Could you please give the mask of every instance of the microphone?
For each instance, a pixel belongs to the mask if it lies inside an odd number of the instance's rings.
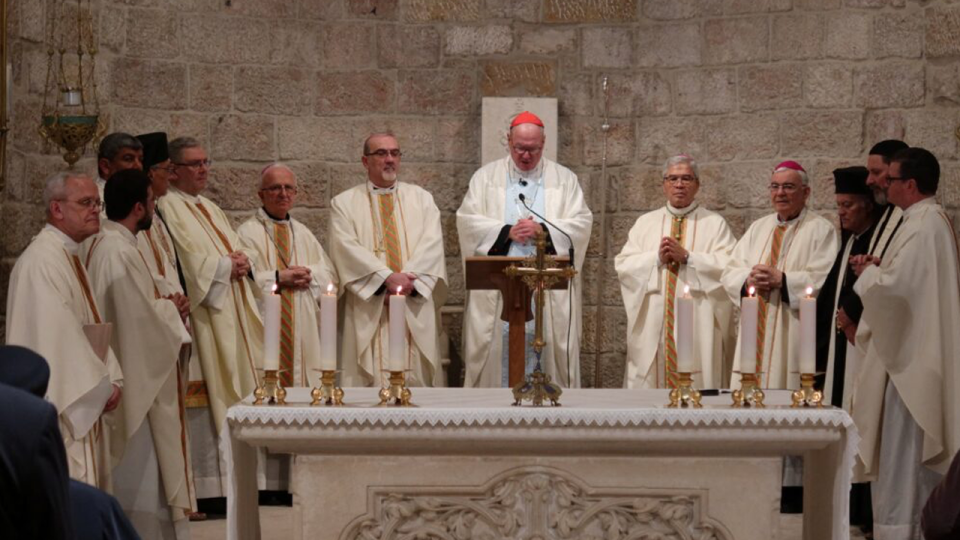
[[[565,236],[570,243],[569,254],[571,265],[575,267],[575,253],[574,244],[571,236],[531,208],[526,202],[524,194],[520,192],[519,199],[526,209]]]

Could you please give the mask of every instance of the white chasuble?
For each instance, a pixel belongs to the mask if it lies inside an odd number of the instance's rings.
[[[765,298],[768,303],[761,362],[761,386],[765,388],[799,388],[799,300],[806,295],[805,289],[812,286],[815,297],[833,265],[839,246],[838,234],[832,223],[806,208],[793,220],[781,224],[776,213],[769,215],[754,222],[735,246],[730,261],[721,278],[725,289],[731,300],[738,306],[748,275],[756,264],[768,264],[774,242],[775,230],[780,224],[785,226],[776,266],[784,275],[787,297],[782,296],[783,288],[769,292]],[[733,372],[739,372],[741,343],[739,334],[733,364]]]
[[[292,361],[290,378],[294,386],[317,386],[320,352],[319,329],[319,298],[332,283],[333,294],[337,294],[339,286],[332,262],[312,232],[304,225],[295,219],[275,220],[261,208],[256,214],[238,227],[237,233],[250,249],[254,250],[258,256],[256,278],[258,299],[275,282],[277,271],[293,266],[310,268],[312,280],[308,289],[288,291],[292,305],[288,322],[292,348],[289,352]],[[285,246],[286,255],[278,254],[279,246]],[[289,239],[289,244],[283,244],[284,238]],[[284,350],[281,346],[281,364]]]
[[[112,436],[113,457],[119,461],[142,462],[142,455],[126,455],[126,443],[147,424],[152,439],[156,461],[170,513],[169,520],[178,521],[186,518],[186,512],[191,510],[191,486],[188,475],[189,463],[186,433],[186,412],[180,392],[178,364],[181,346],[190,342],[190,337],[174,303],[164,298],[145,259],[137,248],[137,238],[125,227],[113,221],[105,220],[89,257],[88,270],[94,292],[104,318],[114,325],[111,346],[117,356],[125,376],[125,393],[117,411],[118,421]],[[126,496],[126,490],[117,489],[117,498],[129,514],[134,503]],[[118,486],[127,480],[117,477]],[[157,491],[159,485],[145,487]]]
[[[689,287],[694,306],[693,356],[696,369],[693,374],[695,387],[720,388],[725,382],[722,376],[730,367],[724,362],[732,356],[733,339],[732,320],[734,305],[726,293],[720,280],[736,241],[722,216],[695,204],[679,211],[668,206],[645,214],[637,219],[622,250],[615,261],[627,314],[627,358],[624,384],[626,388],[666,388],[665,359],[665,343],[667,328],[665,322],[665,302],[668,292],[668,267],[660,261],[659,250],[662,239],[670,235],[674,216],[683,218],[682,246],[689,252],[687,263],[678,268],[674,301],[683,295],[685,285]]]
[[[960,376],[960,267],[954,230],[942,207],[931,198],[914,204],[904,211],[904,220],[879,267],[867,267],[853,287],[863,301],[864,309],[856,338],[858,348],[866,349],[865,362],[853,396],[852,414],[862,438],[860,454],[868,478],[876,473],[876,455],[879,451],[881,436],[878,419],[885,413],[872,404],[873,397],[864,394],[863,378],[889,377],[907,410],[923,433],[922,464],[936,472],[944,473],[960,447]]]
[[[179,279],[177,268],[177,257],[173,242],[162,220],[158,215],[154,215],[152,223],[150,228],[137,234],[137,248],[143,256],[152,275],[160,291],[161,295],[168,296],[176,293],[185,294]]]
[[[10,278],[7,301],[6,343],[30,348],[45,358],[50,365],[50,380],[46,398],[57,408],[71,477],[110,492],[112,488],[109,446],[109,421],[101,418],[102,411],[113,391],[112,384],[122,385],[123,379],[120,366],[112,350],[108,348],[103,359],[95,351],[85,332],[85,327],[102,323],[101,314],[90,288],[88,275],[77,257],[79,246],[59,230],[48,224],[32,241],[16,262]]]
[[[159,204],[176,246],[187,287],[187,294],[190,300],[194,347],[199,357],[216,431],[222,430],[226,409],[254,391],[257,378],[255,370],[262,366],[263,346],[263,328],[252,289],[256,284],[247,277],[235,281],[230,279],[231,264],[228,255],[234,251],[244,251],[253,263],[257,255],[244,247],[223,211],[203,195],[195,197],[172,188]]]
[[[557,227],[547,226],[559,256],[567,255],[571,244],[560,230],[571,236],[574,249],[577,276],[567,290],[548,291],[545,296],[543,328],[547,345],[542,352],[542,369],[563,387],[580,387],[580,343],[582,328],[581,275],[593,221],[592,214],[587,206],[576,175],[558,163],[542,158],[540,166],[542,170],[541,186],[545,217]],[[511,177],[512,161],[509,156],[486,165],[473,174],[468,191],[457,213],[457,225],[462,257],[487,256],[503,229],[512,210],[506,207],[505,193]],[[502,294],[495,290],[468,291],[464,321],[465,387],[498,387],[502,385],[503,325],[501,320]]]
[[[341,382],[345,386],[387,385],[388,312],[384,303],[389,291],[382,290],[385,280],[392,272],[388,265],[379,197],[392,196],[392,217],[395,221],[398,238],[401,272],[416,274],[415,287],[417,294],[408,296],[406,302],[407,331],[404,348],[411,381],[414,385],[439,386],[443,384],[439,340],[439,310],[446,300],[447,280],[439,211],[429,193],[418,186],[398,181],[392,188],[378,189],[368,182],[347,190],[331,199],[330,254],[343,287],[342,312]]]

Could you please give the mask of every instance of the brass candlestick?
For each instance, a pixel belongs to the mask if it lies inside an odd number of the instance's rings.
[[[312,389],[311,394],[312,399],[311,406],[325,405],[342,406],[343,404],[344,391],[339,387],[335,385],[336,370],[319,370],[321,373],[320,386]]]
[[[405,385],[405,371],[396,371],[390,370],[389,381],[390,387],[381,389],[379,393],[380,402],[379,406],[399,406],[403,407],[410,406],[414,406],[411,402],[412,392]]]
[[[822,408],[822,392],[815,390],[814,385],[815,375],[812,373],[801,373],[801,388],[792,393],[792,408],[805,407],[811,407]]]
[[[671,390],[669,396],[670,402],[667,407],[674,408],[685,408],[689,407],[698,408],[702,408],[701,401],[701,393],[696,389],[692,387],[692,375],[688,372],[679,372],[679,386]]]
[[[255,398],[254,405],[285,405],[287,392],[283,387],[279,379],[279,373],[284,370],[263,370],[264,374],[254,393]]]
[[[741,388],[732,393],[733,407],[746,407],[765,408],[763,401],[765,396],[763,392],[759,387],[759,383],[758,374],[745,373],[741,373]]]

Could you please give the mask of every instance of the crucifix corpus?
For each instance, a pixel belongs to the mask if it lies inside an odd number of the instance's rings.
[[[543,336],[543,315],[546,290],[562,280],[571,280],[578,272],[571,266],[560,266],[555,258],[546,255],[546,232],[540,231],[536,237],[536,256],[526,260],[523,266],[512,264],[502,271],[510,278],[520,278],[534,294],[535,314],[535,336],[533,347],[537,360],[534,371],[513,387],[514,405],[521,405],[522,401],[530,401],[535,406],[541,406],[547,398],[553,406],[559,406],[559,398],[563,391],[559,386],[551,382],[550,377],[542,371],[541,360],[542,351],[546,343]]]

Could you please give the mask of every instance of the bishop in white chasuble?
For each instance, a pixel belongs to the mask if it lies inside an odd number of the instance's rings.
[[[205,150],[192,140],[172,150],[176,140],[171,143],[171,161],[175,163],[170,192],[160,200],[159,206],[175,243],[187,286],[194,342],[200,362],[214,424],[218,432],[223,428],[226,409],[254,391],[258,375],[255,370],[262,365],[263,328],[252,289],[256,284],[250,277],[252,252],[245,253],[246,248],[234,231],[227,217],[219,207],[200,193],[206,186],[209,164]]]
[[[114,174],[105,187],[108,220],[104,221],[89,257],[88,269],[95,296],[106,320],[115,325],[111,345],[124,371],[126,395],[117,412],[118,422],[112,436],[113,456],[119,460],[115,478],[115,491],[118,501],[143,538],[175,538],[178,526],[185,535],[187,514],[195,509],[191,480],[186,418],[179,367],[180,349],[191,340],[184,321],[187,312],[181,313],[172,299],[164,298],[137,246],[135,233],[148,229],[153,217],[154,202],[149,178],[139,170],[128,170]],[[160,482],[146,482],[146,477]]]
[[[543,330],[546,344],[541,359],[544,372],[563,387],[580,387],[579,356],[582,327],[582,271],[593,220],[576,175],[570,169],[541,156],[545,142],[542,121],[530,113],[523,113],[514,120],[508,135],[509,155],[484,166],[474,174],[463,202],[457,212],[457,226],[462,257],[494,255],[533,256],[536,251],[531,238],[542,229],[548,233],[548,253],[566,256],[573,252],[573,263],[578,273],[567,290],[548,291],[545,295]],[[508,362],[506,341],[508,326],[500,317],[503,299],[499,290],[468,290],[464,319],[465,387],[507,387]],[[525,370],[528,374],[534,366],[530,349],[534,327],[531,320],[527,326],[528,364]],[[547,219],[551,224],[536,216],[534,211]]]
[[[757,371],[763,388],[799,388],[799,300],[806,295],[806,289],[811,286],[816,297],[832,266],[838,249],[838,235],[833,224],[805,207],[810,191],[805,170],[797,163],[788,161],[776,166],[769,187],[775,212],[754,222],[735,246],[730,261],[721,278],[729,298],[738,305],[750,286],[755,287],[761,300],[757,327]],[[733,361],[733,372],[740,372],[740,335]]]
[[[10,278],[7,300],[6,343],[31,348],[49,362],[51,376],[46,398],[57,407],[71,477],[109,492],[112,491],[111,464],[109,449],[110,423],[103,413],[118,406],[123,379],[121,368],[109,344],[108,331],[103,330],[105,322],[93,294],[87,273],[79,259],[79,243],[99,231],[100,198],[94,181],[86,176],[60,172],[48,180],[44,192],[49,221],[17,260]]]
[[[625,388],[676,388],[678,371],[676,348],[676,299],[682,296],[687,286],[694,303],[693,357],[696,369],[693,373],[694,385],[701,388],[720,388],[725,382],[724,373],[729,374],[729,365],[724,361],[731,357],[733,344],[732,320],[734,305],[726,294],[720,279],[736,241],[725,219],[694,201],[700,182],[694,161],[686,155],[667,159],[664,169],[663,188],[668,201],[666,205],[637,219],[622,250],[615,260],[627,315],[627,357],[624,384]]]
[[[254,250],[258,256],[256,277],[258,294],[263,294],[279,279],[281,306],[280,365],[284,371],[280,375],[286,386],[317,386],[320,355],[318,298],[332,285],[332,293],[337,294],[339,284],[331,261],[310,229],[289,215],[289,211],[295,204],[298,187],[294,173],[283,164],[274,164],[264,169],[259,195],[263,204],[257,213],[239,227],[237,233],[250,249]]]
[[[388,312],[385,304],[389,294],[407,295],[405,355],[409,374],[408,381],[414,385],[443,386],[439,339],[439,308],[445,303],[447,283],[439,210],[428,192],[418,186],[398,181],[397,176],[402,155],[396,139],[389,134],[373,134],[364,143],[363,163],[367,170],[369,181],[341,193],[331,200],[330,254],[343,287],[342,350],[341,354],[342,384],[346,386],[387,386]]]

